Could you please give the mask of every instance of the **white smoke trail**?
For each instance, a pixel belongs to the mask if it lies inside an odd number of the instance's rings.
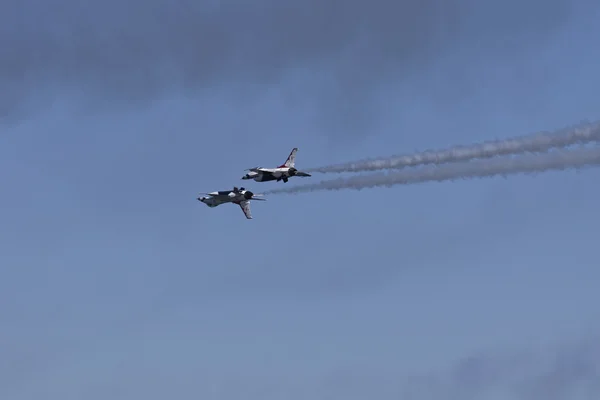
[[[309,192],[322,190],[361,189],[383,186],[406,185],[435,181],[439,182],[451,180],[488,177],[521,173],[531,173],[582,167],[600,165],[600,147],[571,150],[558,150],[545,154],[532,154],[506,158],[489,159],[435,166],[427,166],[415,169],[392,172],[384,172],[322,181],[318,183],[303,185],[287,188],[274,189],[264,194],[290,193]]]
[[[585,123],[565,128],[552,132],[545,132],[502,140],[491,141],[465,146],[457,146],[447,149],[437,150],[430,150],[409,155],[394,156],[377,159],[366,159],[354,162],[345,163],[309,169],[305,172],[335,173],[369,171],[387,169],[400,169],[405,167],[429,164],[439,164],[500,156],[505,155],[538,152],[545,152],[554,148],[562,148],[573,145],[594,142],[600,142],[600,122]]]

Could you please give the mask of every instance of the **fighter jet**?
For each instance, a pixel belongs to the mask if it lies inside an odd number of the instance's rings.
[[[209,193],[200,193],[206,195],[202,197],[198,197],[199,201],[205,204],[209,207],[213,208],[225,203],[233,203],[239,205],[247,219],[252,219],[250,207],[250,200],[257,200],[266,201],[266,199],[256,197],[264,195],[256,194],[242,187],[240,188],[234,187],[232,191],[217,191]]]
[[[293,148],[285,163],[276,168],[266,168],[258,167],[247,169],[248,173],[241,178],[245,180],[252,179],[258,182],[272,181],[275,180],[278,182],[282,180],[285,184],[291,176],[310,177],[311,175],[307,173],[299,171],[295,168],[295,159],[298,148]]]

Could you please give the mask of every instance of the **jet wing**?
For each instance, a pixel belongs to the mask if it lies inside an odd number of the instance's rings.
[[[220,192],[204,193],[200,193],[198,194],[208,196],[210,197],[220,199],[227,199],[229,196],[230,191],[224,191]]]
[[[252,219],[252,217],[250,207],[250,203],[248,200],[244,200],[239,203],[239,204],[243,212],[247,219]]]

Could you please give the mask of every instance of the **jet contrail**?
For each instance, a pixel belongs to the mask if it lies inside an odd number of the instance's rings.
[[[322,181],[318,183],[271,190],[264,194],[309,192],[323,190],[360,189],[384,186],[405,185],[435,181],[439,182],[458,179],[478,178],[521,173],[531,173],[582,167],[600,165],[600,147],[571,150],[557,150],[544,154],[533,154],[504,158],[489,159],[441,165],[420,167],[416,169],[391,172],[384,172]]]
[[[565,128],[552,132],[545,132],[502,140],[491,141],[465,146],[458,146],[447,149],[425,151],[409,155],[402,155],[376,159],[366,159],[354,162],[331,165],[317,168],[307,169],[306,172],[334,173],[368,171],[387,169],[400,169],[405,167],[429,164],[439,164],[500,156],[504,155],[537,152],[545,152],[554,148],[561,148],[576,144],[583,144],[593,142],[600,142],[600,122],[585,123]]]

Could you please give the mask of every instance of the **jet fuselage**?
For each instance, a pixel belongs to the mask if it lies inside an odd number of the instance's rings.
[[[283,168],[275,168],[271,169],[265,168],[258,168],[250,170],[247,174],[241,178],[245,180],[251,179],[257,182],[276,181],[284,180],[282,181],[287,182],[290,177],[297,176],[310,176],[309,174],[302,172],[297,171],[294,167],[285,167]]]

